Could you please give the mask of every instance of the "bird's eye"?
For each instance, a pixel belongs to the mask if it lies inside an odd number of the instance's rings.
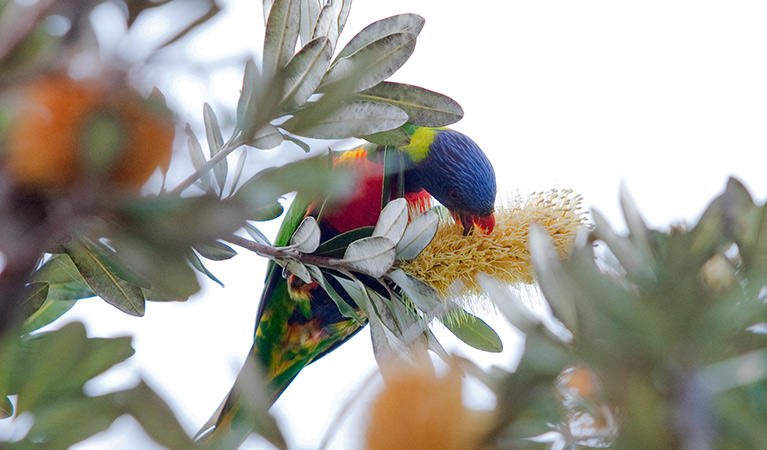
[[[451,189],[451,190],[448,191],[448,195],[450,199],[454,200],[458,200],[459,199],[459,195],[457,192],[457,191]]]

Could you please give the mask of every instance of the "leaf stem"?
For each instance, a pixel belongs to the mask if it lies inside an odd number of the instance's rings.
[[[259,255],[276,261],[291,258],[304,263],[321,267],[332,268],[337,270],[350,268],[344,259],[326,257],[303,253],[291,247],[275,247],[260,243],[235,235],[231,235],[224,239],[230,243],[251,251]]]

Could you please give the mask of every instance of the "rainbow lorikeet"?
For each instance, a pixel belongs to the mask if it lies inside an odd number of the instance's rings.
[[[358,322],[343,315],[328,294],[315,282],[306,284],[293,274],[283,278],[282,268],[272,261],[269,266],[257,318],[254,344],[247,359],[260,362],[266,377],[267,391],[272,403],[304,367],[336,348],[362,328]],[[416,212],[429,206],[431,195],[450,211],[455,220],[463,224],[466,234],[476,227],[485,232],[490,233],[495,225],[494,212],[496,181],[493,167],[478,145],[464,134],[445,128],[410,127],[410,144],[395,149],[404,162],[403,170],[398,172],[405,178],[388,184],[391,191],[384,199],[402,195]],[[359,176],[359,189],[339,204],[321,206],[296,199],[288,212],[275,241],[276,246],[286,245],[305,215],[318,215],[322,242],[353,229],[376,225],[381,209],[385,175],[382,153],[372,154],[365,146],[341,154],[333,164],[351,167]],[[217,428],[236,419],[238,389],[246,389],[239,378],[215,419]],[[350,298],[351,307],[356,306]]]

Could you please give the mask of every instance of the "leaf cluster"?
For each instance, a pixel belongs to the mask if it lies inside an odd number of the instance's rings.
[[[87,337],[84,326],[79,323],[71,323],[57,330],[20,339],[7,336],[0,342],[0,365],[4,369],[0,375],[0,410],[6,418],[14,413],[14,403],[7,395],[15,395],[15,414],[34,414],[34,420],[28,432],[20,440],[2,445],[9,449],[67,448],[94,434],[106,430],[118,417],[128,414],[134,417],[152,439],[170,449],[189,449],[194,445],[163,400],[141,380],[135,387],[100,395],[87,395],[86,383],[130,357],[134,353],[128,337],[107,339]]]
[[[283,214],[282,198],[293,191],[308,201],[340,198],[352,190],[354,175],[333,167],[329,158],[318,157],[265,169],[249,177],[244,176],[248,151],[276,148],[287,140],[309,151],[306,139],[364,138],[376,145],[402,145],[409,141],[409,126],[444,126],[459,120],[464,112],[451,98],[420,87],[385,81],[410,58],[425,20],[417,15],[404,14],[381,20],[361,30],[344,48],[336,49],[352,1],[280,0],[264,2],[266,29],[262,60],[245,63],[242,88],[228,140],[211,105],[203,105],[204,138],[202,142],[188,125],[185,137],[194,172],[172,189],[164,184],[157,195],[141,196],[98,185],[79,186],[67,191],[37,195],[5,189],[8,181],[0,177],[0,250],[12,262],[0,275],[0,330],[4,335],[0,411],[12,417],[14,404],[7,395],[17,395],[16,414],[28,412],[35,416],[34,426],[17,446],[25,448],[39,442],[65,447],[107,428],[119,414],[132,414],[156,441],[171,448],[187,448],[189,441],[170,418],[165,436],[158,429],[167,423],[155,417],[168,411],[166,405],[143,383],[131,390],[95,397],[84,394],[81,387],[90,379],[130,356],[129,341],[88,339],[79,324],[44,333],[38,331],[66,313],[78,300],[96,296],[129,315],[142,316],[148,301],[184,301],[200,289],[197,273],[222,284],[205,265],[237,256],[230,244],[236,231],[243,228],[254,238],[246,244],[283,265],[289,272],[324,285],[343,313],[363,323],[372,319],[378,356],[407,351],[414,339],[441,348],[425,324],[436,316],[471,345],[494,351],[500,350],[500,339],[484,322],[463,311],[464,321],[452,320],[459,306],[444,303],[433,291],[396,269],[396,260],[413,258],[430,240],[437,223],[435,214],[424,214],[408,225],[404,202],[394,202],[374,230],[356,230],[320,244],[318,227],[308,219],[292,235],[279,237],[274,248],[255,224]],[[71,54],[64,50],[96,47],[87,17],[100,2],[0,2],[0,80],[14,87],[26,78],[67,62],[56,61],[56,54]],[[178,9],[181,0],[150,1],[116,1],[124,13],[126,40],[144,18]],[[200,0],[195,12],[181,18],[182,26],[152,42],[153,55],[208,21],[220,10],[215,2]],[[68,18],[71,28],[62,35],[50,34],[42,22],[52,14]],[[58,387],[50,380],[59,369],[83,370]],[[0,106],[0,141],[13,111],[4,104]],[[278,445],[282,440],[273,424],[256,429]],[[259,423],[270,423],[269,415],[256,398],[253,412]],[[69,429],[61,428],[71,413],[77,417]],[[230,167],[228,156],[240,150],[239,160]],[[165,103],[162,94],[155,89],[150,99]],[[186,190],[194,185],[201,192],[190,196]]]
[[[230,194],[234,192],[242,174],[247,148],[241,153],[232,180],[228,181],[227,156],[243,146],[264,149],[275,148],[287,140],[309,152],[310,146],[302,138],[333,139],[360,137],[380,145],[402,145],[410,141],[404,125],[445,126],[458,120],[464,115],[459,105],[447,96],[420,87],[384,81],[407,61],[414,51],[416,40],[425,20],[415,14],[402,14],[375,22],[358,33],[346,46],[336,53],[338,37],[345,24],[352,1],[329,2],[321,7],[316,0],[277,0],[268,6],[261,70],[253,59],[245,65],[242,88],[236,111],[236,124],[230,138],[224,142],[219,122],[212,108],[206,104],[203,113],[209,151],[207,156],[193,131],[187,129],[189,148],[196,172],[173,190],[179,192],[194,184],[204,191],[223,196],[228,182]],[[300,41],[300,50],[294,51]]]
[[[597,210],[593,212],[595,227],[567,260],[562,261],[541,229],[531,233],[531,250],[540,286],[554,314],[570,332],[553,334],[526,310],[517,296],[497,290],[491,292],[501,312],[526,335],[526,351],[518,368],[513,374],[497,369],[486,372],[472,366],[472,370],[498,393],[499,423],[490,440],[490,447],[513,448],[539,445],[525,439],[538,435],[534,442],[554,442],[553,448],[761,448],[767,440],[763,424],[767,419],[764,393],[767,388],[767,340],[763,331],[767,320],[764,298],[767,281],[765,244],[767,207],[756,204],[741,183],[731,178],[723,194],[713,200],[693,227],[674,226],[667,230],[650,229],[624,188],[620,198],[628,230],[626,237],[615,232]],[[588,368],[597,381],[588,390],[596,392],[564,407],[552,393],[562,369],[574,365]],[[586,415],[597,425],[579,429],[572,418]]]
[[[437,354],[449,359],[428,326],[433,319],[439,320],[460,339],[478,349],[494,352],[502,351],[501,339],[484,321],[465,311],[453,301],[441,297],[432,287],[396,268],[397,262],[415,258],[429,243],[437,231],[439,219],[435,211],[429,210],[409,221],[407,201],[401,198],[391,201],[382,211],[376,226],[354,230],[341,234],[321,243],[319,226],[313,216],[302,220],[286,246],[273,247],[236,238],[232,242],[270,258],[306,283],[316,282],[329,294],[343,315],[358,322],[361,327],[370,322],[375,354],[380,362],[396,357],[414,358],[414,352],[430,349]],[[311,314],[308,304],[304,307],[305,314]]]

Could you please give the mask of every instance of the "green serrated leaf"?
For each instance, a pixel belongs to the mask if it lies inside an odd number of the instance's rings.
[[[433,127],[446,126],[456,122],[463,117],[463,111],[459,104],[449,97],[420,87],[404,84],[388,82],[383,82],[355,95],[360,100],[388,103],[396,106],[406,112],[409,118],[408,123],[419,126],[426,126]]]
[[[57,330],[41,334],[25,341],[24,351],[16,358],[12,390],[18,394],[18,411],[28,411],[46,404],[51,405],[62,399],[82,395],[83,385],[89,380],[130,357],[134,352],[130,344],[131,337],[109,338],[88,338],[84,326],[78,322],[68,324]]]
[[[136,316],[143,316],[145,309],[143,292],[140,287],[130,283],[115,275],[97,255],[80,242],[72,242],[66,246],[67,253],[87,283],[96,294],[108,303],[128,314]]]
[[[319,117],[314,120],[307,120],[307,110],[299,111],[290,119],[284,123],[281,127],[297,135],[313,138],[328,139],[339,139],[381,132],[397,128],[407,121],[407,113],[393,106],[379,103],[361,102],[354,102],[341,105],[333,112],[323,117]]]
[[[264,77],[268,79],[273,76],[288,63],[294,53],[299,31],[299,0],[275,0],[270,9],[266,27],[263,52],[263,69]]]
[[[594,223],[594,229],[591,233],[595,238],[604,242],[626,271],[631,278],[637,280],[650,280],[654,278],[653,268],[650,262],[644,254],[635,248],[630,240],[623,238],[616,233],[598,210],[592,209],[592,219]]]
[[[465,343],[477,349],[489,352],[497,353],[503,351],[503,345],[501,340],[497,333],[481,319],[466,312],[466,316],[465,320],[455,321],[457,320],[442,320],[442,322],[453,334]]]
[[[620,204],[629,233],[630,240],[634,243],[635,251],[639,253],[649,264],[653,264],[652,255],[652,245],[650,231],[636,204],[630,194],[625,184],[621,182],[620,189]]]

